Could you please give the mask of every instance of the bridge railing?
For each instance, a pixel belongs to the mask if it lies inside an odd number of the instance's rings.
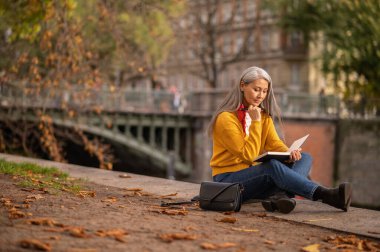
[[[143,91],[122,89],[114,91],[102,89],[84,90],[43,90],[37,95],[19,88],[12,87],[4,88],[0,88],[0,106],[6,106],[41,107],[58,108],[62,107],[85,110],[98,109],[110,111],[127,111],[147,113],[175,113],[198,114],[212,114],[227,94],[227,90],[221,89],[214,89],[198,91],[178,92],[173,92],[162,90]],[[336,95],[327,95],[323,96],[311,94],[299,93],[289,93],[283,92],[276,94],[277,102],[284,116],[301,116],[344,117],[366,117],[371,118],[380,116],[380,100],[355,101],[343,103]]]

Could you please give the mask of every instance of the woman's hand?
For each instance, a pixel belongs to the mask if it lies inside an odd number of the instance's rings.
[[[294,162],[300,160],[302,157],[301,153],[302,149],[300,148],[296,150],[295,150],[290,153],[290,157],[289,162]]]
[[[252,121],[260,121],[261,119],[261,108],[252,106],[251,104],[248,108],[248,112],[250,117],[251,117]]]

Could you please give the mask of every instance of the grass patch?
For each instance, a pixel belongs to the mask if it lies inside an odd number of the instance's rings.
[[[18,185],[22,187],[40,189],[46,189],[50,192],[64,191],[68,191],[73,193],[77,193],[82,189],[80,183],[83,182],[79,179],[71,179],[68,174],[60,171],[54,167],[42,167],[35,164],[29,163],[19,163],[11,162],[0,159],[0,173],[5,174],[11,175],[18,179]]]

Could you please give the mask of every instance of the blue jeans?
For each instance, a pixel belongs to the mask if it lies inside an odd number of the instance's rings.
[[[273,195],[276,191],[281,190],[291,194],[295,194],[312,200],[314,192],[319,185],[307,178],[309,174],[312,162],[312,157],[307,153],[302,153],[302,157],[300,160],[293,163],[287,164],[281,162],[273,159],[269,161],[235,172],[219,174],[213,177],[213,180],[217,182],[237,182],[242,183],[244,187],[243,196],[243,200],[254,199],[263,199]]]

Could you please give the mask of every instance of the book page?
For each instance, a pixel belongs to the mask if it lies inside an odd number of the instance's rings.
[[[308,138],[309,134],[307,134],[307,135],[297,140],[295,140],[289,149],[289,152],[293,152],[292,151],[297,149],[300,148],[307,138]]]

